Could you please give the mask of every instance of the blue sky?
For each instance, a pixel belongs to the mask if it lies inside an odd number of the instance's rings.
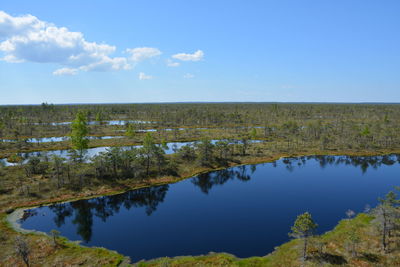
[[[400,1],[352,0],[303,0],[281,1],[195,0],[91,1],[49,1],[11,0],[0,3],[0,104],[57,103],[142,102],[215,101],[343,102],[400,102]]]

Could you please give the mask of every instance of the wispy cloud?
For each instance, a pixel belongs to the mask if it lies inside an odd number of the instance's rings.
[[[153,79],[153,76],[149,75],[147,75],[143,72],[140,72],[139,75],[139,80],[148,80]]]
[[[66,68],[60,68],[62,69],[58,69],[53,72],[53,75],[76,75],[78,71],[76,69]]]
[[[183,53],[179,53],[172,56],[172,58],[177,59],[183,61],[198,61],[202,60],[204,56],[204,52],[202,50],[198,50],[192,54]]]
[[[156,48],[148,47],[138,47],[140,48],[127,49],[126,52],[130,54],[130,58],[129,59],[134,62],[139,62],[144,60],[147,59],[158,56],[162,54],[160,50]]]
[[[167,66],[170,67],[176,67],[180,66],[180,63],[179,62],[175,62],[170,59],[168,59],[167,62]]]

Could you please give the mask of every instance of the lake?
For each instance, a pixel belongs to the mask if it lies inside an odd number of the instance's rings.
[[[272,163],[235,167],[196,176],[174,184],[146,188],[130,191],[122,194],[47,206],[28,210],[24,219],[20,221],[23,228],[49,232],[53,229],[60,231],[61,235],[73,240],[81,240],[84,245],[105,247],[131,257],[132,261],[166,256],[193,255],[207,254],[209,252],[229,252],[239,257],[262,256],[272,252],[274,248],[289,240],[288,233],[297,215],[309,210],[318,225],[318,234],[330,230],[344,217],[348,208],[361,213],[367,205],[376,206],[378,197],[383,196],[395,186],[400,185],[400,155],[367,157],[333,156],[316,156],[292,158],[284,158]]]

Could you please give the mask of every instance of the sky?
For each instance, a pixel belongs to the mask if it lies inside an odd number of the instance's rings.
[[[301,0],[254,0],[248,1],[240,0],[113,0],[62,0],[58,1],[2,0],[0,4],[0,104],[83,103],[199,102],[251,101],[260,102],[400,102],[400,0]]]

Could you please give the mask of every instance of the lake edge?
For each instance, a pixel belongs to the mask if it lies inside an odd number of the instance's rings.
[[[43,234],[49,237],[48,233],[36,230],[30,230],[22,228],[18,220],[20,220],[23,214],[23,211],[34,208],[54,205],[54,204],[71,202],[79,200],[87,200],[105,196],[109,196],[121,194],[131,191],[156,186],[174,184],[194,177],[202,174],[231,168],[241,166],[268,163],[272,163],[285,158],[289,158],[307,156],[358,156],[362,157],[391,155],[400,154],[400,152],[396,151],[390,152],[380,152],[364,151],[345,153],[308,153],[299,153],[283,154],[264,158],[256,157],[247,158],[243,162],[237,163],[231,162],[231,165],[223,167],[213,168],[209,167],[184,176],[185,177],[169,177],[171,176],[154,178],[150,184],[139,185],[123,190],[106,190],[102,193],[94,194],[90,192],[81,196],[66,198],[62,198],[58,200],[46,201],[30,205],[26,205],[16,206],[11,213],[8,213],[5,217],[5,223],[14,231],[26,234]],[[185,255],[187,256],[194,257],[205,256],[213,254],[227,254],[239,259],[247,259],[245,258],[239,258],[232,254],[223,252],[211,253],[204,255]],[[87,248],[99,248],[96,246],[87,246],[80,244],[80,241],[74,241],[64,237],[69,242]],[[335,226],[335,227],[321,234],[322,235],[333,231],[340,222],[340,220]],[[277,245],[277,248],[292,241],[290,241]],[[171,179],[159,182],[164,178],[173,178]],[[269,255],[275,252],[275,250],[266,255],[261,257]],[[105,248],[104,249],[114,252],[116,251],[113,250]],[[146,261],[156,260],[159,258],[154,258]],[[119,255],[126,256],[118,252]],[[184,256],[176,256],[179,257],[186,257]]]

